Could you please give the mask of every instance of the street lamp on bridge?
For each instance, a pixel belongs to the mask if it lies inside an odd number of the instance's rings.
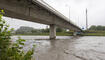
[[[88,14],[87,16],[88,11],[86,7],[86,30],[88,30]]]
[[[68,14],[69,17],[69,21],[70,19],[70,6],[66,4],[65,6],[69,8],[69,16]]]

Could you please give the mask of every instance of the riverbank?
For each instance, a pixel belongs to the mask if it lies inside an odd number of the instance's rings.
[[[105,36],[105,31],[84,31],[82,35],[81,33],[81,36]],[[49,32],[45,33],[40,33],[28,34],[14,34],[17,35],[25,35],[38,36],[49,36]],[[56,35],[59,36],[73,36],[73,32],[57,32]]]
[[[48,33],[38,33],[34,34],[14,34],[17,35],[26,35],[39,36],[48,36],[50,34]],[[72,36],[72,33],[64,32],[57,32],[56,35],[59,36]]]
[[[105,31],[84,31],[83,36],[105,36]]]

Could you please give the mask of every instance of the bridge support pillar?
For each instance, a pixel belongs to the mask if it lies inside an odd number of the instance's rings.
[[[75,36],[80,35],[78,36],[82,35],[82,32],[80,31],[76,31],[78,32],[74,32],[73,35]]]
[[[50,27],[50,39],[56,39],[56,26],[53,24],[51,24]]]
[[[77,36],[77,32],[75,32],[74,31],[73,36]]]

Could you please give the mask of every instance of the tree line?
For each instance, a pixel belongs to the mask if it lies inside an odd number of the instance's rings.
[[[21,26],[19,29],[15,30],[14,34],[18,34],[29,35],[39,35],[45,33],[47,33],[48,34],[50,30],[49,28],[41,29],[36,29],[32,27],[25,26]],[[90,31],[105,31],[105,26],[98,25],[98,26],[93,25],[87,30]],[[61,28],[57,27],[56,30],[56,32],[67,32],[66,29]],[[70,30],[69,33],[71,32]]]
[[[22,26],[14,32],[16,33],[14,34],[36,34],[45,33],[49,33],[50,28],[49,30],[49,28],[43,29],[36,29],[32,27]],[[66,30],[62,28],[58,28],[57,26],[56,31],[57,32],[65,32]]]
[[[99,26],[93,25],[89,28],[89,30],[100,31],[105,31],[105,26],[97,25]]]

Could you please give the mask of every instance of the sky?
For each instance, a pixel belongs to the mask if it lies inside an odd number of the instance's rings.
[[[70,20],[72,21],[77,25],[82,28],[83,26],[85,29],[86,23],[86,7],[88,11],[88,23],[89,27],[92,25],[105,25],[105,0],[42,0],[44,1],[57,10],[68,18],[69,18],[69,13],[70,15]],[[33,22],[29,22],[20,20],[18,19],[8,18],[4,17],[4,18],[11,27],[12,28],[18,29],[20,26],[26,26],[33,27],[37,29],[42,28],[46,28],[47,25],[37,23]],[[70,14],[69,12],[70,10]]]

